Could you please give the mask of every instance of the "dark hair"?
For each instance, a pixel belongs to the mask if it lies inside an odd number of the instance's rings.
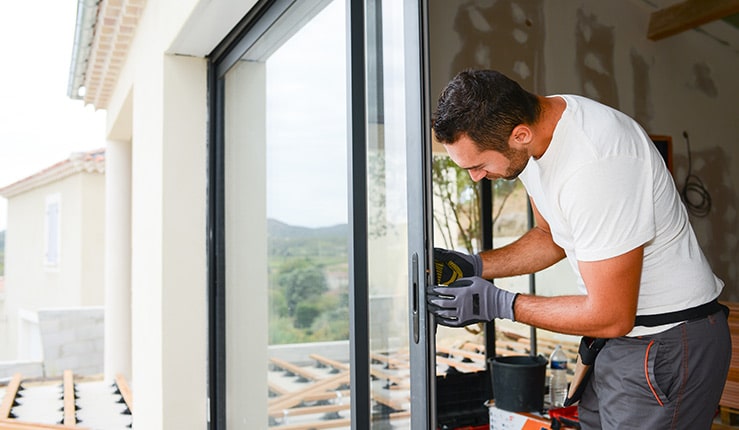
[[[537,96],[522,89],[520,85],[499,72],[491,70],[466,70],[456,75],[447,85],[440,96],[433,123],[434,134],[440,142],[449,144],[457,141],[464,132],[482,149],[490,149],[505,153],[508,149],[508,139],[515,126],[522,124],[534,124],[539,118],[541,107]]]

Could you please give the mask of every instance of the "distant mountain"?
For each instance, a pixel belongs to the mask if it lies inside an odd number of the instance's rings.
[[[331,257],[346,256],[348,239],[348,224],[342,224],[333,226],[312,228],[299,226],[293,226],[274,219],[268,219],[268,241],[270,255],[283,256],[324,257]]]
[[[348,233],[348,224],[341,224],[333,226],[312,228],[299,226],[293,226],[277,220],[272,219],[268,219],[268,232],[270,237],[281,238],[314,238],[319,237],[323,238],[330,237],[337,237],[346,238]]]

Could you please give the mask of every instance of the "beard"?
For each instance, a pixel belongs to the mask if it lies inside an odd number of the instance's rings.
[[[508,159],[510,163],[502,179],[513,180],[517,178],[527,165],[529,160],[529,157],[526,150],[510,149],[504,154]]]

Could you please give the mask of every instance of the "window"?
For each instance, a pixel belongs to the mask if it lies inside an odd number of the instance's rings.
[[[265,13],[277,15],[264,33],[246,33],[239,56],[219,77],[222,86],[225,259],[224,285],[225,407],[219,418],[230,429],[268,428],[289,425],[319,425],[328,418],[336,425],[350,427],[348,253],[346,48],[344,38],[345,14],[344,1],[296,2],[284,10],[277,5]]]

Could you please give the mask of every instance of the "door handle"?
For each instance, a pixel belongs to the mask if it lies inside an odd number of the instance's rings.
[[[418,253],[413,253],[411,260],[411,280],[410,285],[411,291],[409,295],[411,298],[412,325],[413,339],[415,344],[419,344],[420,334],[420,325],[419,294],[418,287],[419,283],[418,268]]]

